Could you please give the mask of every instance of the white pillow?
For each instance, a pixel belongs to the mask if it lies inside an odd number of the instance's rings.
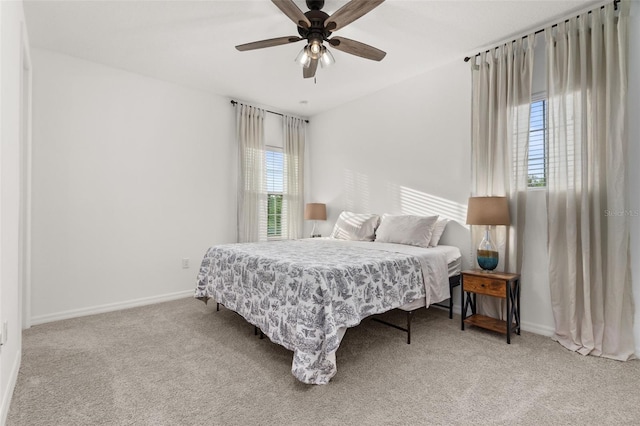
[[[379,222],[379,216],[375,214],[361,214],[345,211],[343,211],[336,222],[330,238],[357,241],[373,241],[375,238],[375,232]]]
[[[437,246],[442,235],[450,219],[438,219],[433,229],[433,232],[429,243],[429,247],[435,247]]]
[[[432,216],[392,215],[384,214],[381,223],[376,232],[376,242],[386,242],[410,245],[428,248],[429,244],[438,216]]]

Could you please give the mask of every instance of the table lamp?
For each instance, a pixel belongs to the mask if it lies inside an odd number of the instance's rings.
[[[507,197],[470,197],[468,203],[467,219],[466,223],[472,225],[485,225],[485,231],[484,236],[477,250],[477,258],[478,264],[484,271],[489,272],[493,270],[497,267],[499,260],[499,255],[495,245],[491,240],[490,233],[490,227],[498,225],[510,225],[509,207]]]
[[[313,220],[313,228],[311,234],[311,238],[318,237],[322,236],[320,234],[316,234],[316,220],[327,220],[326,209],[326,205],[321,203],[309,203],[305,205],[304,220]]]

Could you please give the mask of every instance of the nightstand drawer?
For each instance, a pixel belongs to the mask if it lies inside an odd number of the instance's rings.
[[[464,291],[473,292],[479,294],[483,294],[501,298],[506,298],[506,284],[504,281],[491,279],[490,277],[482,278],[466,275],[465,274],[463,281]]]

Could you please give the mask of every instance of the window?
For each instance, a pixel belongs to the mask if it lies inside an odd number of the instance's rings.
[[[282,150],[276,148],[268,147],[266,151],[266,166],[267,206],[267,237],[270,239],[276,239],[282,237],[282,210],[283,198],[284,176],[284,156]]]
[[[528,164],[528,188],[535,188],[545,187],[547,182],[547,160],[548,156],[547,147],[547,103],[546,99],[540,99],[532,102],[530,112],[529,137]]]

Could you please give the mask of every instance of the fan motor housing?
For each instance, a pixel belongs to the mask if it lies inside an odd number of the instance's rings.
[[[327,30],[324,25],[324,23],[329,16],[328,14],[320,10],[314,10],[312,9],[303,14],[309,19],[312,25],[308,28],[298,26],[298,32],[303,38],[307,38],[314,33],[315,37],[320,37],[325,40],[331,35],[331,31]]]

